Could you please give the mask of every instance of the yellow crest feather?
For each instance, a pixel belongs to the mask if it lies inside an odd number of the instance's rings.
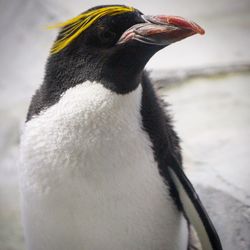
[[[62,33],[62,37],[55,42],[51,50],[51,54],[54,54],[59,52],[63,49],[88,28],[95,22],[102,17],[108,15],[114,16],[115,15],[121,14],[127,12],[131,12],[135,11],[135,9],[131,7],[121,6],[111,6],[107,7],[103,7],[98,9],[88,11],[77,16],[64,22],[55,24],[56,25],[49,26],[48,29],[62,28],[66,28],[65,29]]]

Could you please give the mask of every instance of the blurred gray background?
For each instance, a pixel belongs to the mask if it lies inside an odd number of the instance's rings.
[[[237,1],[233,0],[173,0],[135,1],[45,0],[0,0],[0,28],[1,32],[0,41],[0,117],[1,121],[0,132],[0,250],[25,250],[21,224],[19,206],[18,179],[18,147],[20,135],[31,96],[42,81],[44,72],[44,67],[50,46],[56,35],[56,31],[46,31],[46,25],[70,18],[95,5],[107,3],[112,4],[121,3],[133,6],[148,14],[166,14],[179,15],[194,20],[206,30],[206,36],[195,36],[167,48],[155,55],[146,67],[150,70],[155,84],[160,88],[160,93],[165,100],[170,102],[177,132],[181,138],[186,172],[194,184],[210,215],[221,237],[224,249],[229,250],[239,249],[250,250],[250,149],[249,145],[250,127],[250,1],[246,0]]]

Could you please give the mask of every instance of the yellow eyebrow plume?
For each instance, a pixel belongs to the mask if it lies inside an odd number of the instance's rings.
[[[108,7],[104,7],[93,10],[88,11],[77,16],[64,22],[49,26],[48,29],[62,28],[66,29],[61,33],[62,37],[55,42],[51,50],[51,54],[54,54],[59,52],[62,50],[75,39],[83,32],[99,19],[104,16],[108,15],[112,16],[120,14],[127,12],[131,12],[135,11],[135,9],[131,7],[121,6],[110,6]]]

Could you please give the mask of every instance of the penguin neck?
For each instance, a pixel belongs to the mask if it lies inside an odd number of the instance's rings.
[[[118,47],[112,50],[96,50],[92,48],[81,47],[81,48],[73,53],[67,49],[63,52],[56,55],[52,55],[49,59],[47,66],[45,81],[48,84],[55,84],[65,89],[72,87],[85,81],[98,82],[102,83],[107,88],[119,94],[126,94],[136,89],[140,83],[142,78],[142,74],[145,66],[150,59],[160,48],[148,48],[143,45],[131,44],[133,45],[127,45],[123,47]]]
[[[155,52],[154,50],[149,50],[144,47],[133,46],[129,46],[129,47],[118,49],[112,54],[108,56],[103,66],[101,72],[101,77],[100,81],[104,84],[105,87],[119,94],[126,94],[136,89],[141,82],[143,73],[145,66]]]
[[[44,84],[47,85],[47,89],[53,88],[53,87],[63,93],[63,92],[69,88],[86,81],[94,82],[100,82],[106,88],[118,94],[126,94],[131,92],[137,88],[141,82],[144,65],[133,63],[133,66],[131,61],[132,59],[119,61],[120,60],[110,60],[103,63],[104,58],[99,58],[99,60],[95,60],[95,58],[86,58],[82,60],[71,58],[67,59],[67,64],[57,58],[54,58],[48,62]]]
[[[141,81],[142,77],[142,70],[140,70],[132,72],[131,68],[119,67],[119,65],[112,69],[110,68],[107,69],[102,72],[102,77],[100,81],[104,86],[106,88],[118,94],[127,94],[135,90],[139,85]]]

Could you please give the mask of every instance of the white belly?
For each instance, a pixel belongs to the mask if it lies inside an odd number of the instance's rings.
[[[21,152],[21,165],[20,169],[23,211],[23,217],[27,244],[29,250],[163,250],[187,250],[187,227],[185,219],[177,210],[172,201],[160,175],[151,148],[151,144],[148,136],[142,129],[140,113],[141,87],[128,95],[117,95],[106,89],[101,84],[86,82],[67,91],[58,103],[27,123],[22,137]]]

